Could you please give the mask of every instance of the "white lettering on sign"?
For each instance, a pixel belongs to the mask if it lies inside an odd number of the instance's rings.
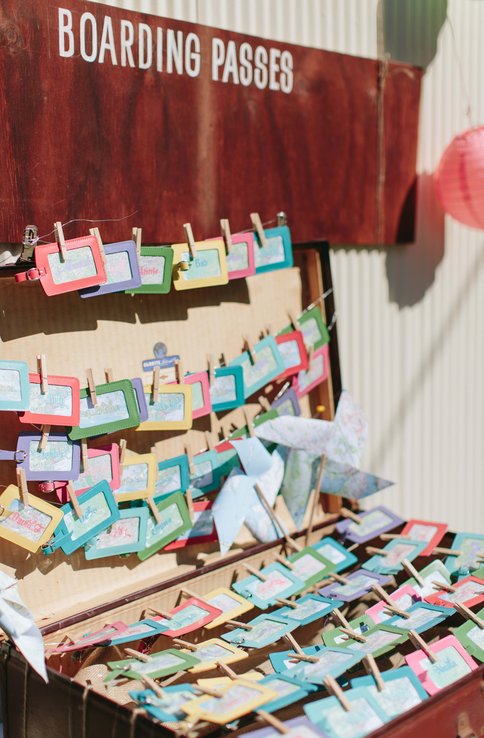
[[[144,22],[137,23],[126,19],[114,20],[108,15],[98,19],[90,11],[73,15],[71,10],[58,7],[58,54],[62,58],[78,57],[88,63],[108,64],[145,70],[154,69],[160,73],[183,75],[193,78],[200,76],[202,61],[201,41],[195,32],[185,33],[181,30],[154,28]],[[212,80],[220,83],[255,87],[288,94],[293,91],[294,77],[293,57],[290,51],[261,45],[252,46],[249,42],[226,41],[215,36],[212,40],[210,67]]]

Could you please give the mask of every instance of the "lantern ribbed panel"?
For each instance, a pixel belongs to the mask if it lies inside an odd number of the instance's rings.
[[[438,196],[445,211],[457,220],[469,226],[484,229],[484,127],[481,126],[467,131],[455,137],[445,151],[435,175],[435,179]]]

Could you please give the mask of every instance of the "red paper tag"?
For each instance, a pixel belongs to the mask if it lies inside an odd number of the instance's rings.
[[[63,261],[58,242],[37,245],[34,252],[36,268],[16,274],[16,282],[40,280],[43,288],[47,295],[55,295],[103,284],[107,281],[102,252],[97,239],[92,235],[65,241],[65,257]]]

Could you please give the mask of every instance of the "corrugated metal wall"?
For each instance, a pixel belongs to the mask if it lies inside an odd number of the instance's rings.
[[[482,370],[484,363],[484,233],[465,228],[443,216],[435,200],[431,177],[442,152],[454,134],[471,125],[467,110],[470,101],[473,124],[484,122],[484,46],[481,39],[484,26],[484,3],[475,0],[340,0],[118,0],[109,4],[351,54],[374,57],[381,53],[426,67],[422,101],[418,167],[420,175],[417,243],[404,247],[362,249],[342,248],[334,250],[333,266],[338,312],[338,326],[344,383],[366,410],[370,421],[370,438],[364,460],[366,468],[396,481],[398,486],[381,494],[381,500],[402,514],[448,521],[456,529],[483,532],[484,506],[481,487],[484,476],[484,396]]]

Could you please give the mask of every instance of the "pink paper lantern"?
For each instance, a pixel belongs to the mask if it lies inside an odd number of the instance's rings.
[[[454,138],[443,154],[435,175],[435,182],[438,197],[445,211],[460,222],[472,227],[484,229],[484,125],[466,131]]]

